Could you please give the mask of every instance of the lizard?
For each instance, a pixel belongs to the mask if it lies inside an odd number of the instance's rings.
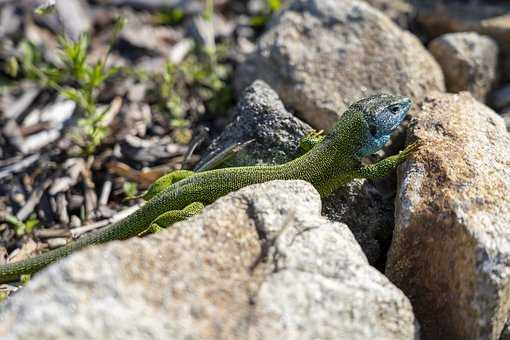
[[[361,159],[378,151],[385,145],[410,110],[412,103],[410,98],[387,94],[378,94],[364,98],[350,105],[326,136],[318,132],[309,133],[300,144],[305,150],[303,154],[292,160],[282,164],[221,168],[198,172],[187,170],[178,170],[171,172],[156,180],[143,197],[147,202],[129,216],[103,229],[75,240],[64,246],[24,260],[0,265],[0,283],[17,281],[21,276],[33,274],[50,264],[82,248],[115,240],[125,239],[163,228],[201,212],[204,206],[229,193],[249,185],[274,180],[303,180],[312,184],[322,197],[327,196],[343,185],[356,178],[376,179],[386,176],[420,147],[415,143],[411,144],[397,154],[389,156],[371,164],[363,165]]]

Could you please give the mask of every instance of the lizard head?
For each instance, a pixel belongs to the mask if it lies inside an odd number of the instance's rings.
[[[391,135],[403,120],[410,109],[412,103],[410,99],[406,97],[384,94],[380,94],[367,97],[353,104],[352,108],[362,113],[366,124],[366,128],[365,137],[361,147],[356,154],[360,158],[372,154],[382,148],[388,141]]]

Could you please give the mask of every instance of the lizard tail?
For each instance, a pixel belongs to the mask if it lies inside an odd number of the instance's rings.
[[[76,251],[88,246],[108,242],[114,240],[125,239],[139,234],[147,228],[150,221],[144,213],[147,213],[146,205],[120,221],[112,225],[87,236],[85,236],[62,247],[49,251],[37,256],[20,261],[6,264],[0,266],[0,283],[6,283],[19,280],[21,275],[32,274],[42,269],[48,265],[61,259]]]

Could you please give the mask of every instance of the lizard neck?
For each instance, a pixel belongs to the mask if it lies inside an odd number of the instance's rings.
[[[312,183],[319,191],[321,195],[334,189],[333,187],[342,182],[344,178],[350,174],[361,165],[357,155],[359,151],[365,143],[368,130],[363,115],[356,111],[347,110],[323,141],[304,155],[289,163],[296,177]]]

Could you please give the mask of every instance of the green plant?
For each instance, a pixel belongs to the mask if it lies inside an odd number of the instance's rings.
[[[137,183],[135,182],[127,181],[123,183],[123,187],[122,188],[124,193],[126,197],[132,197],[136,196],[137,192]]]
[[[92,155],[108,133],[108,129],[104,121],[108,108],[99,109],[97,103],[97,95],[107,80],[116,74],[120,69],[113,67],[109,67],[107,63],[111,50],[126,22],[125,18],[120,18],[116,22],[111,41],[104,57],[94,63],[89,63],[87,55],[91,37],[87,34],[82,35],[75,41],[64,36],[58,37],[60,62],[58,66],[44,63],[40,53],[36,47],[27,41],[21,42],[22,56],[19,62],[26,78],[34,80],[57,91],[61,95],[75,102],[83,110],[83,117],[79,119],[78,126],[82,132],[73,134],[73,139],[80,148],[83,155]],[[17,74],[17,64],[13,63],[10,68],[10,74]]]
[[[184,18],[185,15],[183,10],[178,8],[173,8],[171,9],[163,10],[155,14],[153,18],[154,18],[155,23],[161,25],[172,25],[170,26],[176,25],[182,22]]]
[[[0,303],[5,301],[8,297],[9,295],[8,293],[4,291],[0,291]]]
[[[209,20],[209,21],[213,20],[214,14],[214,0],[206,0],[206,5],[202,14],[202,16],[205,20]]]
[[[232,101],[232,92],[228,82],[232,70],[225,60],[228,49],[226,45],[218,45],[214,52],[197,45],[193,51],[181,63],[177,64],[167,61],[162,74],[154,74],[153,90],[157,99],[156,104],[161,112],[168,112],[170,125],[174,130],[179,142],[186,142],[190,134],[188,131],[192,121],[194,121],[206,112],[213,114],[225,112]]]
[[[266,25],[269,21],[272,15],[280,10],[282,6],[282,4],[281,0],[266,0],[265,4],[265,8],[258,14],[250,18],[250,22],[251,26],[256,27],[262,27]]]
[[[32,215],[24,222],[20,220],[15,216],[8,214],[3,214],[0,216],[0,220],[4,221],[13,226],[15,230],[17,236],[21,236],[25,234],[30,233],[39,225],[39,221],[35,215]]]

